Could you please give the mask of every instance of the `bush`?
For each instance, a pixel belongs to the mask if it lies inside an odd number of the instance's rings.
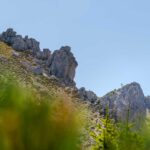
[[[90,133],[95,142],[95,143],[92,149],[95,150],[138,150],[148,150],[150,145],[150,119],[145,120],[145,123],[141,123],[142,125],[141,127],[137,128],[136,124],[132,123],[134,122],[129,122],[129,116],[128,118],[129,113],[128,111],[126,120],[125,122],[121,122],[121,121],[116,123],[111,119],[110,119],[108,114],[107,113],[105,117],[100,117],[100,124],[99,122],[95,130]]]

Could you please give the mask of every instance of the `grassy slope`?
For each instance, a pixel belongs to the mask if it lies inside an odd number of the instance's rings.
[[[13,54],[15,51],[10,47],[5,44],[6,43],[0,42],[0,74],[3,75],[7,75],[5,74],[9,72],[9,75],[15,77],[20,82],[24,83],[25,86],[28,86],[34,88],[37,92],[42,94],[43,93],[47,95],[53,95],[57,96],[57,94],[62,94],[66,95],[66,92],[65,92],[63,87],[55,80],[45,76],[41,75],[35,75],[25,67],[23,66],[21,62],[26,62],[29,64],[34,65],[34,61],[33,63],[34,58],[29,55],[29,54],[21,52],[16,52],[19,53],[19,57],[14,56]]]
[[[64,101],[64,106],[68,108],[64,109],[65,115],[69,116],[69,114],[65,112],[67,110],[71,111],[71,114],[74,110],[73,109],[81,110],[79,111],[81,115],[76,115],[78,119],[77,119],[79,123],[83,124],[87,121],[80,121],[80,117],[78,116],[82,115],[81,119],[82,118],[86,118],[88,121],[91,114],[91,110],[87,109],[87,105],[85,105],[77,98],[72,95],[67,93],[64,88],[57,80],[53,79],[50,78],[43,75],[34,75],[32,72],[22,65],[22,62],[26,62],[32,65],[33,66],[35,65],[34,58],[30,55],[27,53],[21,52],[17,52],[20,56],[14,56],[14,52],[16,53],[13,49],[4,43],[0,41],[0,78],[3,76],[8,76],[8,78],[13,78],[23,85],[29,89],[31,88],[33,90],[31,94],[35,95],[35,99],[41,100],[42,99],[47,99],[56,100],[63,99]],[[63,113],[63,112],[61,107],[60,111],[61,117]],[[85,146],[88,142],[88,139],[85,143]],[[87,134],[85,130],[83,134]],[[86,136],[86,139],[90,138]]]

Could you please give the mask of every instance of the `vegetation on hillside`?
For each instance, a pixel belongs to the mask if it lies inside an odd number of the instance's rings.
[[[74,103],[68,98],[61,95],[58,96],[57,99],[52,97],[47,98],[39,94],[32,89],[23,88],[23,85],[18,83],[16,80],[9,78],[1,77],[0,80],[0,149],[3,150],[51,150],[49,149],[58,150],[74,150],[81,149],[82,144],[80,138],[85,121],[84,114],[84,109]]]
[[[85,106],[85,104],[71,98],[57,82],[41,75],[37,76],[23,68],[20,62],[27,61],[32,62],[28,56],[28,54],[20,55],[18,58],[12,57],[13,53],[13,49],[0,41],[0,150],[128,150],[150,150],[150,119],[148,118],[143,122],[141,126],[137,128],[137,125],[133,122],[129,122],[129,110],[127,113],[126,122],[115,122],[106,112],[106,116],[102,116],[91,114],[92,111]]]
[[[113,119],[109,118],[109,116],[107,113],[105,117],[101,116],[100,119],[100,121],[96,126],[95,130],[91,131],[90,134],[93,138],[95,143],[92,148],[94,150],[138,150],[149,150],[150,148],[150,120],[148,116],[140,125],[139,127],[136,123],[137,122],[130,122],[129,119],[128,114],[129,116],[129,112],[127,112],[126,120],[122,122],[123,121],[115,122]]]

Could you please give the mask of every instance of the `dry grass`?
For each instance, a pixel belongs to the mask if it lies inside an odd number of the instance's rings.
[[[5,56],[3,57],[10,58],[12,56],[13,50],[11,47],[7,46],[8,45],[2,42],[0,42],[0,55]]]

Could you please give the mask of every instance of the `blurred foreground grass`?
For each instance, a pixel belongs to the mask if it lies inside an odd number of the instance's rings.
[[[80,103],[72,100],[72,99],[60,92],[59,95],[52,96],[45,94],[41,93],[33,88],[28,88],[17,80],[15,77],[0,74],[0,150],[128,150],[150,150],[150,118],[146,118],[141,128],[137,129],[134,123],[129,123],[128,118],[124,124],[120,122],[116,123],[106,115],[106,117],[100,116],[99,120],[96,119],[99,117],[93,117],[94,122],[91,127],[90,114],[90,110],[88,109]]]
[[[83,109],[78,109],[72,101],[68,98],[61,95],[56,98],[50,97],[49,99],[42,97],[36,92],[32,89],[27,89],[24,85],[20,84],[15,80],[10,78],[0,77],[0,150],[76,150],[81,149],[81,145],[80,136],[82,131],[81,130],[85,121],[82,113]]]

